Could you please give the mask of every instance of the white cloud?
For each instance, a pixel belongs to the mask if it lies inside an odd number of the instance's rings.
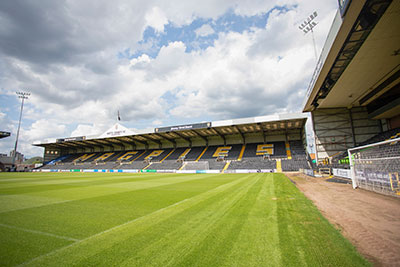
[[[163,121],[160,120],[156,120],[152,122],[152,125],[157,126],[162,126]]]
[[[19,139],[18,150],[16,151],[22,151],[25,156],[36,155],[43,155],[43,148],[34,146],[31,145],[34,143],[39,142],[49,138],[57,138],[66,136],[66,127],[64,124],[60,124],[56,121],[52,120],[41,119],[41,120],[36,121],[29,127],[27,129],[21,128]]]
[[[154,7],[145,15],[146,25],[152,27],[158,32],[163,32],[164,30],[164,25],[168,23],[168,20],[166,16],[162,10],[158,7]]]
[[[72,137],[85,136],[94,135],[98,135],[102,134],[107,126],[105,125],[91,124],[93,125],[83,124],[79,124],[76,128],[76,129],[72,131],[71,136]]]
[[[58,124],[57,122],[45,119],[41,119],[34,122],[28,129],[29,130],[24,130],[21,137],[24,138],[31,140],[39,140],[44,137],[42,136],[55,137],[59,137],[65,135],[66,126],[63,124]]]
[[[33,155],[39,150],[30,146],[33,141],[76,135],[87,135],[100,133],[115,123],[117,110],[121,112],[122,124],[134,129],[138,123],[145,128],[175,119],[200,120],[209,120],[299,111],[305,89],[314,65],[314,54],[310,36],[304,36],[296,26],[315,9],[319,12],[315,37],[320,51],[337,5],[335,0],[319,1],[281,1],[205,0],[200,4],[196,1],[123,1],[69,1],[61,3],[45,0],[40,4],[26,3],[23,8],[15,8],[21,4],[17,1],[6,2],[0,5],[1,18],[4,22],[0,27],[0,94],[15,94],[15,88],[28,88],[32,93],[24,112],[24,118],[29,119],[30,123],[23,123],[21,146],[22,152]],[[133,59],[119,58],[118,54],[126,49],[135,50],[143,45],[138,43],[142,38],[144,29],[150,25],[162,36],[167,23],[177,26],[190,24],[196,18],[215,19],[230,10],[238,14],[246,16],[268,12],[277,5],[298,5],[287,13],[276,10],[270,14],[266,28],[240,33],[219,33],[217,40],[207,49],[188,52],[185,44],[181,41],[173,41],[161,47],[155,59],[145,54]],[[14,108],[3,106],[0,115],[0,125],[7,125],[12,132],[16,127],[9,117]],[[208,22],[194,32],[199,36],[206,36],[215,32]],[[0,153],[12,147],[11,137],[0,143]]]
[[[204,37],[215,33],[214,29],[208,24],[203,24],[202,26],[195,30],[196,35],[202,37]]]

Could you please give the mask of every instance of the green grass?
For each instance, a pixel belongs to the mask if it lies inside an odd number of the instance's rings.
[[[366,266],[370,265],[340,233],[323,217],[312,203],[282,174],[177,174],[37,173],[10,174],[0,173],[0,266],[13,266],[21,264],[31,266],[242,266]]]

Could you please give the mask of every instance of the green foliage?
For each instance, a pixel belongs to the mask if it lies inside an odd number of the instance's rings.
[[[313,204],[282,174],[200,174],[190,175],[178,174],[44,173],[23,173],[17,174],[0,174],[0,266],[23,264],[37,266],[95,266],[147,266],[298,266],[369,266],[368,262],[360,256],[352,245],[321,215]]]
[[[31,165],[29,164],[43,163],[43,157],[39,157],[39,156],[37,157],[33,157],[23,162],[23,164],[27,164]]]

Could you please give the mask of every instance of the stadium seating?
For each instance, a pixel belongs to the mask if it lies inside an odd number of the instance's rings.
[[[182,155],[184,157],[190,150],[190,148],[176,148],[167,158],[167,160],[173,160],[171,161],[175,160],[175,161],[179,159]]]
[[[282,160],[281,161],[281,166],[283,171],[297,171],[300,169],[310,169],[310,167],[308,164],[307,160],[288,160],[284,159]]]
[[[220,159],[229,160],[236,160],[238,157],[242,147],[242,145],[228,145],[226,146],[209,146],[205,152],[201,157],[199,160],[216,160],[220,158]]]
[[[149,163],[144,161],[132,161],[134,162],[122,163],[120,164],[115,167],[115,169],[144,169],[147,165],[148,167]]]
[[[271,170],[276,169],[276,160],[264,159],[262,158],[264,157],[256,157],[258,158],[253,158],[251,159],[247,158],[240,161],[232,161],[229,166],[227,170],[244,169],[250,169],[248,170],[255,169],[259,170],[263,169],[267,169]]]
[[[153,163],[152,164],[149,168],[149,169],[160,170],[177,170],[181,167],[183,163],[179,161],[175,160],[164,160],[163,162],[159,162]]]
[[[374,143],[383,141],[400,137],[400,128],[394,128],[396,129],[389,130],[376,135],[369,139],[364,142],[361,143],[357,146],[360,146]]]
[[[218,161],[212,160],[210,161],[209,162],[209,169],[212,170],[221,170],[225,167],[226,163],[225,161]]]
[[[357,145],[357,146],[361,146],[379,142],[396,138],[400,138],[400,128],[395,128],[378,134],[367,140]],[[348,155],[347,151],[344,151],[344,152],[337,155],[332,158],[332,162],[328,164],[319,165],[319,167],[323,167],[348,169],[350,168],[349,164]]]
[[[277,160],[281,160],[282,171],[296,171],[300,168],[309,168],[307,156],[301,141],[296,141],[284,142],[253,143],[244,145],[238,144],[202,147],[187,147],[177,148],[125,151],[81,153],[66,155],[53,160],[51,164],[44,165],[41,169],[132,169],[163,170],[199,170],[206,169],[222,171],[226,167],[230,170],[240,169],[257,170],[262,170],[266,169],[271,170],[277,169]]]
[[[198,159],[198,158],[201,154],[204,151],[205,147],[192,147],[194,148],[190,148],[190,150],[188,154],[184,157],[184,160],[189,161],[194,161]]]

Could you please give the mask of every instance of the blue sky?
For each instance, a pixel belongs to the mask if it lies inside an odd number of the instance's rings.
[[[25,0],[17,0],[0,3],[0,100],[0,130],[12,132],[12,137],[0,140],[0,153],[8,153],[13,148],[19,113],[20,102],[14,92],[24,90],[32,93],[24,108],[19,150],[29,157],[43,154],[42,149],[31,146],[33,142],[71,136],[101,134],[116,122],[118,109],[122,119],[121,124],[134,130],[140,130],[163,126],[301,111],[301,105],[307,85],[315,65],[311,36],[304,35],[298,28],[301,21],[314,11],[318,11],[318,26],[315,31],[318,52],[322,47],[337,7],[337,1],[332,0],[320,1],[224,1],[205,1],[200,5],[195,1],[130,1],[126,0],[85,2],[56,2],[48,0],[38,3]]]
[[[233,32],[242,33],[245,31],[251,31],[257,28],[264,28],[267,23],[269,14],[274,10],[285,12],[296,7],[283,7],[277,6],[267,12],[251,16],[244,16],[235,14],[233,10],[229,10],[224,14],[215,20],[211,19],[197,18],[188,25],[178,26],[170,22],[164,26],[164,32],[162,33],[157,32],[153,27],[147,27],[143,33],[143,38],[138,44],[143,45],[144,49],[138,49],[133,53],[128,49],[119,54],[122,57],[126,57],[131,58],[146,54],[153,58],[155,58],[162,46],[166,46],[171,42],[179,41],[186,44],[186,52],[190,52],[194,50],[203,50],[213,45],[214,41],[218,39],[219,33],[224,33]],[[204,35],[199,35],[195,31],[208,24],[213,31],[214,32]]]

